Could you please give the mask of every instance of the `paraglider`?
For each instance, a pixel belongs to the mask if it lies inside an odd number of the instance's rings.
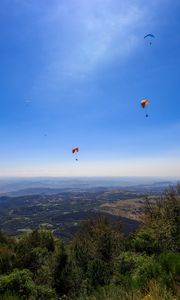
[[[144,39],[148,39],[149,40],[149,44],[152,45],[152,39],[153,39],[156,37],[152,34],[148,34],[144,36]]]
[[[27,105],[31,103],[32,101],[30,99],[26,99],[28,100],[25,100],[25,102]]]
[[[144,116],[148,117],[147,110],[147,105],[151,104],[149,103],[151,102],[147,99],[142,99],[141,102],[141,107],[146,110],[146,115]]]
[[[79,152],[79,148],[73,148],[72,151],[73,155],[75,152]]]
[[[77,147],[72,149],[72,153],[75,154],[79,152],[79,148]],[[78,161],[78,160],[77,156],[75,160]]]
[[[24,102],[27,108],[28,107],[31,105],[32,101],[29,99],[25,100]]]

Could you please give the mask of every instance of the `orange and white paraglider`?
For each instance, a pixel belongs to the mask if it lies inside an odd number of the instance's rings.
[[[150,103],[151,102],[147,99],[142,99],[141,102],[141,107],[146,110],[146,117],[148,117],[147,111],[147,107]]]
[[[72,153],[75,154],[79,152],[79,148],[77,147],[72,149]],[[77,156],[75,160],[78,161],[78,160]]]

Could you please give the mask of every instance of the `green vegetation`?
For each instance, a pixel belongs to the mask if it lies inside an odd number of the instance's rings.
[[[160,199],[155,202],[146,201],[143,218],[143,223],[136,232],[127,237],[123,237],[121,225],[100,215],[94,219],[82,222],[80,229],[74,238],[70,242],[65,242],[54,236],[52,232],[44,228],[28,232],[18,238],[11,238],[0,232],[0,299],[5,300],[61,300],[131,300],[177,300],[180,292],[180,185],[173,189],[169,189]]]

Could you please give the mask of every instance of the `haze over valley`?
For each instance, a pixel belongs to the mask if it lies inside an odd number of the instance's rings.
[[[93,178],[5,178],[1,178],[0,183],[0,209],[1,213],[0,224],[1,229],[6,232],[13,235],[19,235],[24,232],[41,227],[42,226],[51,230],[56,234],[66,239],[71,238],[75,233],[81,221],[94,217],[99,214],[103,214],[114,220],[122,223],[123,233],[128,234],[134,231],[142,221],[141,217],[143,210],[145,198],[148,196],[150,199],[154,199],[163,193],[164,189],[174,185],[178,179],[162,178],[104,177],[100,178],[95,177]]]

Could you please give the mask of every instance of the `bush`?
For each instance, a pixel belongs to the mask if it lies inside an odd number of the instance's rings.
[[[139,254],[131,252],[123,252],[117,259],[115,263],[115,271],[114,275],[113,282],[129,289],[139,288],[140,289],[144,289],[147,287],[149,279],[153,278],[153,273],[154,257],[149,257],[148,255],[144,254]]]
[[[176,300],[179,298],[174,297],[170,291],[169,291],[165,288],[160,287],[158,283],[157,282],[153,280],[154,281],[150,281],[148,288],[148,293],[142,298],[140,299],[145,300]]]
[[[0,295],[3,295],[9,291],[13,292],[14,293],[20,297],[22,299],[29,299],[30,296],[35,296],[36,294],[34,281],[33,283],[32,279],[32,275],[30,271],[26,270],[21,270],[21,271],[16,269],[11,273],[8,275],[4,275],[0,276]]]
[[[36,286],[36,300],[57,300],[57,297],[55,291],[53,289],[46,287],[48,286],[44,286],[40,285],[42,286]]]
[[[136,232],[131,239],[131,240],[129,248],[133,249],[136,252],[145,252],[149,255],[150,255],[161,252],[159,245],[155,236],[153,228],[141,227],[141,229]]]
[[[13,268],[15,264],[16,260],[16,256],[14,252],[6,246],[1,246],[0,249],[0,275],[12,271]]]
[[[0,295],[0,300],[19,300],[19,297],[13,293],[12,292],[8,292],[3,295]]]
[[[164,287],[171,289],[175,294],[177,290],[177,287],[180,283],[180,254],[178,253],[165,253],[160,255],[160,256],[156,258],[156,262],[154,265],[154,276],[161,286]]]

